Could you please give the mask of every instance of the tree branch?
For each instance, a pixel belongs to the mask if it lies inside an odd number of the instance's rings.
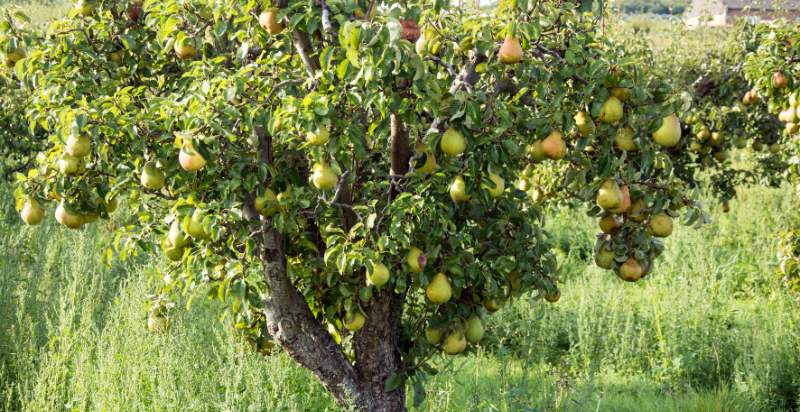
[[[317,71],[321,69],[318,57],[315,52],[308,36],[305,32],[299,29],[295,29],[292,33],[293,43],[305,66],[308,74],[310,78],[314,78]]]

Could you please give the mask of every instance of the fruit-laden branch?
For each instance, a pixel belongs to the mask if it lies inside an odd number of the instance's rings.
[[[365,399],[357,373],[320,321],[314,318],[304,298],[292,283],[287,274],[287,262],[283,236],[271,225],[271,219],[265,219],[262,224],[261,251],[261,259],[265,266],[265,279],[270,289],[270,294],[264,301],[264,312],[269,333],[290,357],[313,372],[340,404],[345,404],[353,398],[358,406],[368,404],[369,399]],[[271,136],[261,128],[257,129],[261,159],[265,163],[272,163],[273,157]]]

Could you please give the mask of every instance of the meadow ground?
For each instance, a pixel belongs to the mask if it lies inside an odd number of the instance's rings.
[[[578,211],[562,210],[551,216],[549,227],[562,260],[562,301],[552,305],[531,297],[514,301],[489,320],[490,335],[476,356],[437,359],[443,371],[429,382],[427,399],[417,410],[435,411],[458,410],[515,411],[524,410],[599,411],[748,411],[789,409],[800,406],[800,307],[797,296],[785,291],[776,275],[776,230],[797,219],[793,206],[797,200],[790,189],[745,188],[729,214],[712,213],[713,222],[699,230],[682,227],[667,241],[667,251],[648,280],[630,285],[589,264],[595,223]],[[4,188],[0,229],[0,400],[3,410],[68,411],[107,410],[190,411],[335,410],[333,403],[313,377],[282,355],[263,357],[252,352],[223,317],[224,308],[206,300],[201,289],[191,293],[170,314],[173,324],[169,334],[148,334],[145,323],[150,274],[164,265],[162,259],[142,257],[106,267],[101,252],[110,243],[109,229],[123,218],[78,231],[63,230],[50,219],[43,226],[22,227]]]

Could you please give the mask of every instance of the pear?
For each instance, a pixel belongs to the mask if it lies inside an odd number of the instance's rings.
[[[383,263],[379,262],[373,263],[372,271],[368,272],[367,277],[368,282],[378,287],[382,287],[384,285],[389,281],[390,275],[389,270]]]
[[[679,143],[681,136],[681,128],[679,119],[674,113],[668,116],[663,118],[661,125],[652,135],[653,140],[658,144],[665,147],[674,147]]]
[[[80,0],[76,3],[75,8],[80,16],[87,17],[93,13],[97,6],[97,4],[95,1],[87,0]]]
[[[179,162],[182,168],[186,171],[192,173],[199,171],[206,165],[206,160],[200,153],[195,150],[191,144],[187,144],[180,150],[179,157]]]
[[[532,158],[534,162],[539,162],[543,161],[548,158],[543,149],[543,142],[540,140],[535,140],[528,148],[528,153]]]
[[[696,141],[692,141],[690,144],[689,148],[690,150],[695,152],[699,152],[703,147],[701,143]]]
[[[489,178],[495,186],[491,187],[486,184],[483,185],[485,189],[489,192],[490,196],[494,198],[501,196],[504,190],[505,186],[505,182],[503,178],[498,175],[494,173],[490,173]]]
[[[351,331],[356,331],[360,330],[364,326],[366,319],[364,315],[360,311],[356,311],[356,312],[352,314],[346,319],[344,324],[345,328]]]
[[[770,145],[769,145],[768,149],[770,153],[777,154],[782,150],[783,146],[779,143],[778,144],[777,142]]]
[[[443,331],[434,327],[428,326],[425,330],[425,337],[428,343],[432,345],[435,345],[440,343],[442,339],[443,335]]]
[[[640,263],[634,258],[630,257],[620,266],[617,273],[620,278],[624,280],[629,282],[633,282],[637,281],[641,278],[644,273],[644,270]]]
[[[161,170],[157,168],[155,164],[151,162],[147,162],[143,167],[140,181],[143,186],[148,189],[153,190],[160,190],[164,186],[165,182],[165,178],[164,174]]]
[[[628,218],[632,221],[640,223],[643,222],[647,218],[647,214],[645,210],[645,201],[643,197],[634,202],[633,202],[628,212]]]
[[[411,272],[418,273],[422,272],[427,262],[427,258],[421,249],[416,247],[412,246],[406,256],[406,262],[411,271]]]
[[[719,145],[723,140],[723,136],[721,132],[712,132],[711,135],[710,139],[710,143],[715,146]]]
[[[198,52],[196,48],[190,44],[186,43],[182,44],[176,41],[174,45],[174,50],[177,57],[182,60],[187,60],[192,59],[196,57]]]
[[[465,335],[467,340],[471,343],[478,343],[482,338],[484,334],[485,330],[480,318],[477,314],[473,314],[466,322],[466,326]]]
[[[596,265],[601,268],[606,269],[610,269],[613,267],[615,256],[613,251],[605,247],[603,247],[595,253],[594,260]]]
[[[458,331],[454,331],[449,334],[445,339],[443,346],[444,352],[449,355],[454,355],[462,353],[466,349],[467,341],[463,332]]]
[[[441,304],[448,302],[452,295],[452,288],[448,279],[444,273],[439,272],[431,280],[426,289],[426,296],[432,303]]]
[[[713,155],[715,159],[719,162],[723,162],[727,160],[729,156],[728,152],[723,150],[724,151],[719,151],[714,153]]]
[[[620,189],[622,196],[620,204],[618,207],[611,209],[612,212],[617,213],[625,213],[630,209],[631,205],[630,193],[628,185],[623,185]]]
[[[75,157],[65,153],[61,157],[58,163],[58,168],[61,173],[67,175],[74,175],[80,173],[82,169],[83,164],[81,159]]]
[[[499,61],[505,64],[515,64],[521,62],[523,55],[523,51],[519,39],[512,36],[507,36],[502,44],[498,53]]]
[[[80,135],[76,136],[72,135],[67,139],[65,148],[67,153],[72,156],[78,158],[85,156],[90,153],[90,141],[88,137],[84,135]]]
[[[780,89],[785,88],[788,84],[788,80],[787,76],[780,72],[774,72],[772,76],[772,84],[774,88]]]
[[[170,243],[166,238],[162,243],[163,249],[166,256],[170,260],[174,262],[178,262],[178,261],[182,260],[184,249],[183,247],[176,247]]]
[[[458,131],[452,127],[449,127],[444,133],[441,140],[440,145],[441,150],[447,155],[456,156],[462,154],[466,149],[466,141],[463,135]]]
[[[649,233],[656,237],[660,237],[662,238],[670,236],[673,230],[673,220],[670,216],[663,212],[657,214],[652,216],[648,224],[648,229]]]
[[[435,155],[431,152],[427,150],[426,146],[422,143],[418,143],[416,147],[416,152],[418,159],[418,165],[421,164],[421,166],[416,166],[416,171],[423,173],[433,173],[438,167],[437,161]]]
[[[487,299],[483,301],[483,303],[484,307],[491,313],[493,313],[499,310],[502,306],[502,301],[498,301],[497,299]]]
[[[621,222],[617,215],[609,213],[599,219],[598,225],[603,233],[609,234],[613,233],[617,231],[621,225]]]
[[[450,196],[454,203],[460,203],[469,200],[471,196],[466,194],[466,184],[462,176],[457,176],[451,184],[449,188],[449,192]]]
[[[63,225],[69,228],[73,229],[77,229],[84,223],[83,218],[79,215],[70,213],[66,208],[63,200],[57,207],[55,211],[55,217],[58,222]]]
[[[634,139],[635,133],[633,129],[629,127],[624,127],[617,130],[615,137],[615,143],[616,147],[622,150],[627,151],[634,151],[638,149],[638,145]]]
[[[561,299],[560,298],[561,294],[559,289],[554,290],[556,291],[549,291],[545,292],[544,297],[544,298],[547,302],[554,303]]]
[[[710,136],[711,135],[709,130],[706,126],[702,126],[699,132],[697,132],[696,136],[700,142],[707,140]]]
[[[167,317],[160,313],[151,312],[148,316],[147,323],[147,327],[149,332],[154,333],[163,333],[168,331],[170,325],[169,321]]]
[[[611,89],[611,94],[618,99],[623,102],[627,101],[631,96],[632,93],[630,89],[625,87],[615,87]]]
[[[609,210],[617,208],[623,203],[623,194],[616,182],[612,179],[608,179],[602,183],[598,191],[596,202],[600,207],[606,210]]]
[[[542,142],[542,150],[545,155],[549,158],[555,160],[563,158],[566,154],[566,145],[563,139],[562,133],[556,131],[552,131]]]
[[[418,55],[423,56],[429,54],[434,55],[438,54],[441,44],[439,37],[433,30],[427,30],[420,35],[415,44],[415,50]]]
[[[326,144],[329,140],[329,131],[326,125],[322,125],[314,132],[307,132],[307,139],[308,143],[312,145],[319,146]]]
[[[791,123],[796,121],[797,119],[797,114],[796,109],[791,106],[780,112],[778,116],[779,120],[785,123]]]
[[[338,176],[331,167],[324,163],[318,163],[313,166],[312,181],[313,184],[317,189],[325,191],[331,190],[336,187],[338,180]]]
[[[21,218],[26,225],[38,225],[43,220],[44,214],[44,210],[36,199],[32,196],[28,196],[20,212]]]
[[[191,240],[183,230],[179,221],[176,219],[172,223],[169,231],[167,237],[168,243],[174,247],[182,248],[190,244]]]
[[[595,131],[595,127],[594,123],[587,112],[583,111],[579,111],[574,117],[579,134],[583,137],[591,136]]]
[[[204,227],[202,223],[203,217],[204,219],[204,214],[201,209],[197,208],[190,217],[186,217],[184,220],[183,228],[186,234],[187,234],[193,238],[200,240],[207,239],[209,236]]]
[[[262,216],[266,217],[270,217],[276,213],[279,209],[277,198],[274,192],[270,188],[266,188],[264,193],[256,197],[254,201],[254,207],[258,213]]]
[[[612,95],[605,101],[601,107],[599,118],[600,121],[607,124],[612,124],[618,122],[623,116],[623,103],[616,97]]]
[[[284,28],[282,24],[278,21],[278,8],[270,8],[270,9],[263,11],[259,16],[258,20],[261,27],[265,29],[270,35],[276,35],[282,32]]]
[[[21,60],[26,57],[26,50],[20,47],[16,47],[11,51],[6,54],[6,58],[9,65],[11,67]]]

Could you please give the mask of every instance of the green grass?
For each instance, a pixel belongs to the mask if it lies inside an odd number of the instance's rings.
[[[647,280],[629,285],[588,264],[595,224],[579,212],[564,210],[553,215],[550,225],[562,262],[562,300],[554,306],[532,298],[517,300],[491,318],[485,346],[469,357],[435,360],[443,372],[429,380],[428,398],[418,410],[553,411],[767,411],[797,408],[800,389],[800,313],[796,297],[786,293],[774,276],[776,241],[773,234],[794,217],[791,190],[745,189],[729,214],[713,214],[714,222],[699,230],[682,227],[667,242],[667,251]],[[182,305],[172,311],[173,328],[165,335],[147,333],[145,318],[151,271],[158,271],[163,262],[143,257],[105,267],[99,252],[109,243],[110,222],[79,231],[66,231],[52,222],[33,228],[20,226],[10,201],[3,202],[0,217],[0,407],[4,410],[58,411],[114,410],[131,411],[281,410],[296,411],[337,409],[314,378],[283,355],[265,357],[252,353],[223,319],[224,308],[204,299],[200,290],[189,309]]]

